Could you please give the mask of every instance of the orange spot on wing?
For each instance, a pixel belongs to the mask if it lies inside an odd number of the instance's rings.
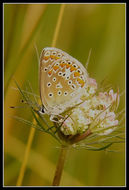
[[[74,77],[76,77],[80,76],[80,73],[78,72],[74,72]]]
[[[50,58],[55,59],[57,57],[54,55],[50,55]]]
[[[76,70],[78,69],[73,66],[70,66],[70,70],[71,72]]]
[[[55,56],[55,58],[56,60],[60,58],[61,57]]]
[[[66,64],[66,65],[67,70],[70,66],[69,64]]]
[[[44,56],[44,59],[47,60],[48,60],[50,56]]]
[[[84,80],[83,80],[79,78],[77,78],[78,83],[82,86],[80,87],[83,87],[85,83]]]
[[[60,63],[60,66],[63,68],[66,64],[67,63]]]
[[[56,71],[59,67],[60,66],[57,65],[53,66],[53,69]]]
[[[48,73],[48,75],[51,75],[52,74],[52,70],[51,69]]]

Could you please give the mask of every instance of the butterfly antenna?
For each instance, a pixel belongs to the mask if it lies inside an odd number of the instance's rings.
[[[23,105],[25,106],[11,106],[9,107],[13,109],[16,108],[25,108],[27,106]]]
[[[28,105],[23,105],[25,106],[10,106],[10,108],[24,108]],[[25,100],[21,99],[20,102],[26,104],[28,104]]]
[[[91,54],[92,48],[91,48],[89,52],[87,61],[85,65],[86,70],[88,67],[89,62]]]
[[[38,104],[35,94],[34,95],[32,87],[29,81],[27,81],[31,91],[33,95],[34,99],[36,103],[37,104]]]
[[[40,97],[40,96],[31,92],[25,91],[27,90],[22,90],[22,92],[23,92],[30,95],[35,96],[38,98]],[[14,90],[17,90],[18,92],[18,88],[16,88],[12,86],[11,88]]]

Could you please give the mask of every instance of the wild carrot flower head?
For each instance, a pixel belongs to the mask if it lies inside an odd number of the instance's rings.
[[[61,127],[61,130],[64,135],[72,135],[81,134],[85,132],[89,129],[93,133],[97,131],[99,135],[106,135],[110,133],[115,130],[117,125],[118,125],[118,121],[116,117],[116,110],[119,104],[119,96],[118,92],[114,93],[113,89],[107,92],[100,92],[96,93],[97,89],[97,84],[95,80],[96,79],[88,78],[88,84],[86,90],[86,97],[87,97],[85,101],[76,107],[72,110],[70,115],[64,122]]]
[[[70,147],[77,148],[84,148],[90,150],[102,150],[106,149],[115,141],[107,142],[107,140],[113,138],[117,136],[119,139],[124,139],[124,137],[119,136],[124,134],[124,132],[116,129],[121,129],[121,123],[124,118],[124,114],[121,119],[117,117],[122,114],[124,110],[122,110],[116,114],[120,99],[119,92],[114,93],[113,89],[106,91],[100,91],[95,80],[91,78],[87,78],[87,85],[85,91],[85,96],[83,95],[80,102],[76,106],[69,110],[65,113],[63,113],[61,117],[59,116],[55,122],[49,122],[48,124],[49,115],[43,114],[41,110],[41,106],[35,101],[33,102],[29,96],[29,95],[34,93],[27,92],[21,89],[20,89],[19,85],[15,82],[25,102],[31,109],[33,115],[36,121],[36,124],[33,123],[20,117],[15,116],[15,120],[16,119],[43,132],[50,134],[53,137],[61,144],[66,145],[67,143],[73,145]],[[96,142],[97,147],[89,145],[90,143],[92,144]],[[121,142],[125,142],[123,141],[121,140]],[[34,99],[35,100],[35,96]]]

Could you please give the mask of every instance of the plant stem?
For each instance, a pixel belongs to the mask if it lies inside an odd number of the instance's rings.
[[[33,140],[34,134],[35,134],[35,130],[36,129],[32,128],[31,127],[29,136],[26,149],[23,160],[19,175],[17,181],[16,186],[21,186],[22,184],[22,183],[24,176],[26,168],[29,155],[29,154]],[[59,32],[60,28],[63,15],[65,6],[65,4],[61,4],[60,9],[59,15],[58,17],[56,26],[54,34],[53,39],[51,46],[54,47],[56,45],[57,39]],[[34,125],[36,121],[35,120],[34,118],[33,121]]]
[[[53,39],[51,46],[54,47],[56,44],[59,33],[60,28],[61,24],[64,11],[65,5],[66,4],[61,4],[60,9],[59,15],[56,26],[54,34]]]
[[[66,159],[66,156],[68,151],[68,147],[64,147],[62,144],[61,149],[61,150],[58,161],[56,168],[55,175],[54,174],[53,184],[51,185],[55,186],[59,186],[62,174],[63,168],[64,168],[64,164]]]
[[[30,131],[28,140],[25,152],[23,159],[22,165],[20,169],[20,172],[18,177],[16,186],[21,186],[23,179],[26,167],[29,155],[31,146],[32,144],[33,139],[35,132],[35,128],[31,128]],[[32,123],[35,123],[35,119],[34,122]]]

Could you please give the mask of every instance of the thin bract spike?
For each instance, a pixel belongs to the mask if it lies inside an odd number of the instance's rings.
[[[117,126],[115,125],[113,125],[107,128],[102,128],[95,130],[94,129],[94,133],[103,132],[109,129],[111,129],[115,127],[117,128]]]
[[[125,108],[123,109],[119,112],[116,114],[116,118],[117,118],[122,114],[125,112]]]
[[[120,97],[125,94],[125,90],[124,90],[119,94],[120,96]]]
[[[39,98],[40,98],[40,96],[31,92],[23,90],[22,89],[23,92],[28,94],[31,95],[35,96]],[[14,87],[10,87],[14,90],[20,91],[19,90],[19,89]]]
[[[86,70],[88,67],[89,62],[91,54],[92,48],[91,48],[88,55],[87,61],[85,65]]]
[[[31,122],[20,117],[16,116],[10,116],[18,120],[19,121],[20,121],[28,125],[37,129],[41,131],[45,131],[38,125],[35,125]]]
[[[29,88],[27,83],[25,87],[26,91],[29,91]],[[29,100],[30,100],[30,96],[31,95],[27,94],[26,95],[28,99]]]
[[[103,85],[105,84],[102,85],[100,84],[98,88],[98,91],[102,91],[100,90],[104,91],[108,91],[112,89],[112,85],[110,84],[105,85],[107,84]]]
[[[19,86],[15,79],[14,80],[16,85],[23,98],[27,105],[28,104],[32,109],[33,105],[35,105],[30,99],[28,95],[26,94],[25,96],[25,94]]]
[[[60,141],[55,135],[53,132],[51,127],[49,127],[50,129],[50,131],[45,129],[39,121],[33,110],[32,111],[33,115],[35,119],[38,124],[44,131],[45,132],[51,134],[59,143]]]
[[[40,58],[38,50],[36,43],[34,43],[34,47],[36,52],[38,63],[39,65],[40,63]]]
[[[119,122],[120,126],[121,125],[125,118],[125,117],[124,113],[120,121]]]
[[[35,101],[37,105],[38,103],[38,102],[33,92],[33,90],[31,85],[29,81],[27,81],[31,91],[33,95]]]
[[[37,108],[41,108],[40,107],[37,101],[35,96],[33,95],[35,98],[34,97],[35,102],[32,102],[31,97],[30,99],[30,94],[28,92],[26,95],[28,99],[29,104],[32,105],[36,106]],[[32,87],[31,86],[29,82],[30,81],[27,81],[26,90],[27,92],[29,87],[31,91],[33,93]]]
[[[99,147],[90,146],[86,145],[81,146],[77,145],[79,146],[74,146],[72,147],[78,149],[82,148],[87,150],[98,151],[104,150],[110,147],[113,143],[109,143],[105,146],[106,145]]]
[[[106,109],[102,111],[98,114],[97,115],[94,119],[91,125],[90,124],[90,129],[93,129],[96,125],[97,127],[98,123],[96,124],[95,122],[98,117],[108,109],[112,107],[112,103],[111,105],[109,105]]]
[[[115,135],[111,137],[107,137],[100,139],[99,140],[86,143],[87,145],[92,144],[105,143],[109,143],[109,141],[106,141],[115,137],[117,137]],[[122,142],[123,143],[125,141],[110,141],[113,143]]]
[[[18,88],[18,89],[26,102],[28,102],[28,100],[26,96],[25,97],[24,93],[19,86],[15,79],[14,78],[15,83]]]
[[[38,114],[39,118],[41,118],[45,125],[49,128],[50,127],[47,122],[43,116],[44,115],[42,115],[38,112],[40,111],[34,110],[33,111]]]

